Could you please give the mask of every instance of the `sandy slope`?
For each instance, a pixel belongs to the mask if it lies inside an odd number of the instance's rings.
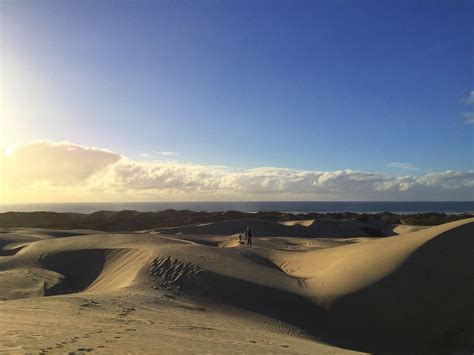
[[[236,353],[302,353],[341,354],[356,351],[370,352],[452,348],[468,348],[474,345],[473,327],[474,267],[472,255],[474,250],[474,218],[388,238],[306,239],[300,235],[310,230],[313,237],[317,222],[276,224],[272,222],[248,220],[188,227],[132,234],[113,234],[84,231],[53,231],[30,229],[3,230],[0,234],[0,300],[0,347],[0,351],[58,351],[163,352]],[[250,225],[257,236],[252,247],[239,246],[234,235],[235,228]],[[340,232],[353,225],[334,226],[323,221],[326,230]]]
[[[425,229],[430,228],[430,226],[419,226],[409,225],[397,224],[392,227],[392,232],[395,234],[404,234],[414,232]]]
[[[276,222],[259,219],[239,219],[213,223],[193,225],[179,227],[163,228],[159,230],[161,233],[170,234],[195,234],[218,235],[232,235],[242,233],[249,226],[255,236],[263,237],[274,236],[305,237],[309,238],[313,237],[342,238],[369,236],[368,232],[364,229],[364,225],[355,221],[343,220],[339,221],[333,220],[312,220],[281,222]]]
[[[302,278],[310,294],[317,297],[317,303],[328,311],[330,327],[337,329],[341,339],[363,347],[362,343],[376,337],[377,346],[383,348],[385,343],[397,340],[397,345],[422,343],[433,344],[458,340],[473,343],[474,301],[474,218],[425,229],[394,237],[375,240],[367,243],[352,244],[331,249],[319,250],[290,255],[286,253],[275,253],[270,259],[291,275]]]

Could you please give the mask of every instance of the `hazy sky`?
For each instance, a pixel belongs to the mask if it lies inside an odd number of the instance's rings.
[[[100,200],[282,199],[474,199],[474,95],[472,14],[473,1],[242,1],[37,1],[0,1],[1,51],[1,149],[11,146],[1,158],[2,200],[9,202]],[[327,185],[334,178],[344,185]]]

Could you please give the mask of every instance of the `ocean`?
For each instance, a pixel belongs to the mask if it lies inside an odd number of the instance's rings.
[[[232,210],[245,212],[274,211],[295,213],[324,212],[340,212],[373,213],[386,211],[406,214],[430,212],[441,212],[452,214],[474,212],[474,201],[438,201],[434,202],[418,201],[377,202],[347,201],[330,202],[318,201],[278,202],[253,202],[135,202],[113,203],[58,203],[36,204],[0,204],[0,212],[15,211],[21,212],[44,211],[90,213],[102,210],[110,210],[114,211],[123,210],[150,211],[157,211],[169,209],[203,211],[223,211]]]

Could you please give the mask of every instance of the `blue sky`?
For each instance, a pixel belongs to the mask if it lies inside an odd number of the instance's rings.
[[[46,139],[108,149],[134,159],[170,159],[197,164],[230,166],[236,168],[275,167],[323,171],[346,169],[396,174],[409,172],[413,175],[450,170],[466,171],[473,168],[473,126],[462,116],[473,108],[461,102],[474,90],[473,71],[472,1],[231,1],[21,1],[1,3],[2,97],[2,146]],[[402,168],[392,162],[411,164],[416,168]],[[162,151],[175,152],[180,155],[160,155]]]

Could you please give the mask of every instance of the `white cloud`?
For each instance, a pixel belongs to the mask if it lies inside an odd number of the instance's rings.
[[[461,99],[460,102],[466,105],[469,105],[474,104],[474,91],[470,91],[470,92],[467,97]]]
[[[80,183],[106,167],[119,161],[122,157],[120,155],[104,149],[90,147],[86,147],[66,142],[53,142],[46,140],[32,142],[27,144],[8,147],[5,153],[1,158],[2,174],[2,179],[4,184],[13,185],[20,185],[35,182],[47,182],[53,184],[61,184]]]
[[[414,166],[410,163],[396,162],[392,162],[385,165],[387,166],[387,167],[399,169],[415,171],[420,169]]]
[[[176,156],[180,155],[179,153],[168,151],[158,151],[160,152],[155,152],[157,153],[164,156]]]
[[[350,170],[326,171],[317,171],[264,167],[244,170],[227,167],[189,164],[167,161],[134,161],[107,150],[85,147],[65,142],[59,143],[42,141],[18,146],[7,155],[2,156],[2,165],[9,172],[0,176],[5,199],[11,202],[39,200],[57,201],[62,200],[76,201],[87,200],[117,201],[132,200],[138,201],[167,200],[287,200],[295,199],[358,200],[381,200],[385,199],[400,200],[462,200],[474,198],[474,171],[456,171],[434,172],[420,176],[399,176]],[[394,162],[396,167],[413,168],[410,164]]]
[[[472,124],[474,124],[474,112],[467,112],[469,113],[464,113],[463,115],[465,119],[465,123]]]

